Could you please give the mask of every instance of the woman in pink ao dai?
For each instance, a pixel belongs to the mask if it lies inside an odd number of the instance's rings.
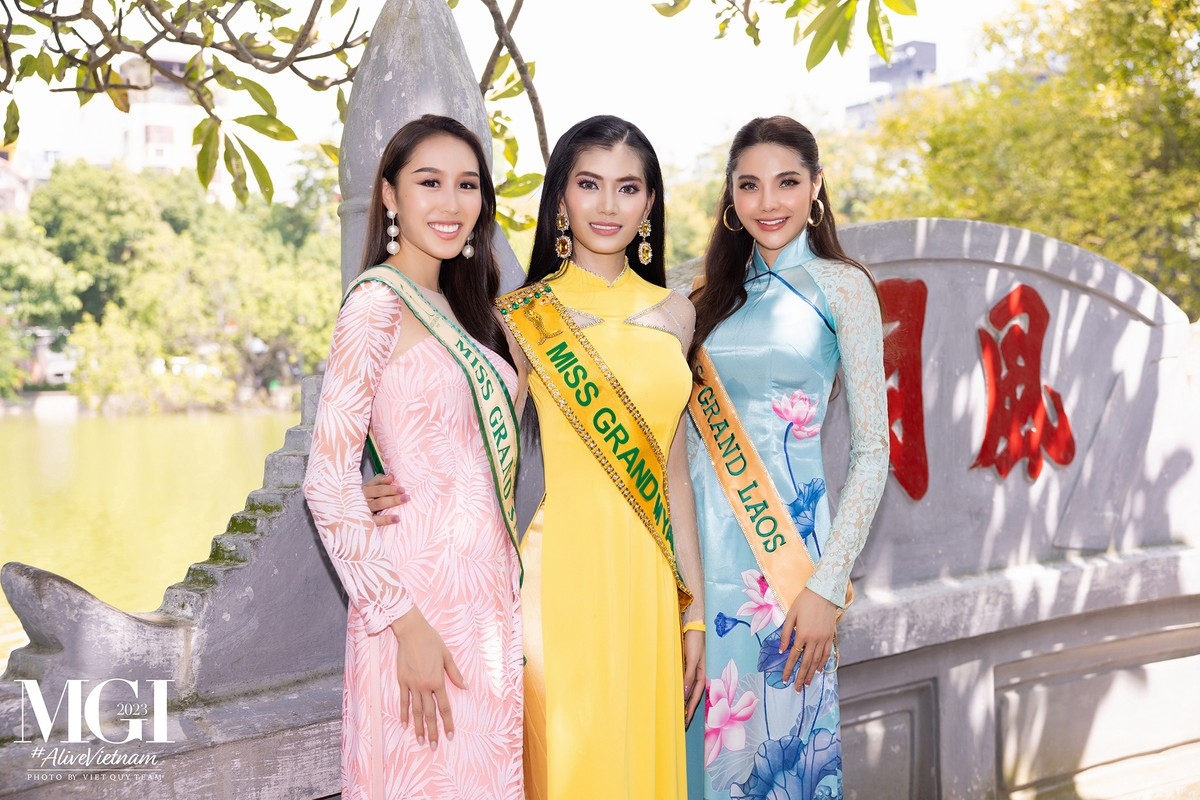
[[[519,800],[524,797],[521,761],[523,697],[518,558],[502,519],[468,381],[456,361],[384,283],[366,282],[352,290],[338,317],[325,376],[304,489],[320,537],[348,596],[342,751],[342,790],[345,800]],[[414,283],[426,299],[465,330],[494,365],[514,398],[518,382],[504,336],[490,309],[499,279],[491,249],[494,197],[479,140],[452,119],[426,116],[402,128],[385,149],[375,187],[365,266],[387,263]],[[390,512],[398,522],[377,527],[363,496],[359,465],[369,428],[384,467],[408,492],[408,502]],[[398,242],[389,249],[387,211],[395,212]]]

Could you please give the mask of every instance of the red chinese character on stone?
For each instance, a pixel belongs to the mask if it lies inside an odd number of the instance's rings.
[[[890,459],[896,480],[911,498],[918,501],[926,494],[930,480],[924,428],[924,406],[922,386],[922,339],[928,289],[922,280],[889,279],[878,284],[884,310],[883,319],[885,328],[892,326],[885,336],[884,359],[887,387],[887,401],[890,441]]]
[[[1025,285],[1019,285],[991,309],[988,319],[995,333],[980,327],[978,331],[988,396],[986,429],[980,451],[972,467],[993,467],[1004,478],[1021,459],[1027,459],[1027,475],[1036,480],[1042,468],[1043,453],[1059,465],[1069,464],[1075,455],[1075,443],[1060,395],[1049,386],[1041,384],[1041,358],[1044,338],[1049,326],[1050,315],[1043,301],[1034,289]],[[1054,410],[1047,409],[1046,397]]]

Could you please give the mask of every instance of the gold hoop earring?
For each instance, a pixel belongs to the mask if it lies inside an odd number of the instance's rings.
[[[744,227],[738,219],[739,226],[735,228],[729,224],[727,216],[729,210],[733,210],[733,206],[729,205],[724,210],[722,216],[722,222],[727,229],[732,232],[738,232],[744,230]],[[736,211],[735,213],[735,220],[736,218]]]
[[[653,252],[652,247],[648,239],[652,229],[649,219],[645,217],[640,224],[638,229],[638,233],[642,240],[638,247],[638,258],[641,264],[645,266],[651,263],[653,256]]]
[[[572,254],[572,240],[568,233],[569,229],[569,221],[566,215],[561,212],[557,214],[555,223],[559,234],[555,241],[555,247],[558,257],[564,259],[570,258]]]
[[[807,220],[809,225],[815,228],[820,226],[825,214],[825,208],[822,201],[818,198],[813,201],[816,205],[819,213],[816,221],[813,220],[810,208],[810,214]]]

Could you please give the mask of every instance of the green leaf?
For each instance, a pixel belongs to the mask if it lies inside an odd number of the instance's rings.
[[[671,0],[667,2],[654,3],[653,6],[661,15],[668,17],[672,17],[686,9],[690,3],[690,0]]]
[[[916,0],[883,0],[884,4],[890,9],[895,12],[902,15],[913,16],[917,14]]]
[[[331,5],[330,15],[332,16],[337,14],[346,4],[346,0],[333,0],[333,2]]]
[[[885,15],[880,15],[879,0],[871,0],[869,7],[867,31],[876,52],[886,63],[891,63],[893,44],[892,32],[890,22]]]
[[[846,5],[843,14],[843,24],[840,29],[837,36],[837,43],[839,54],[844,55],[846,49],[849,43],[856,12],[857,0],[851,0]]]
[[[53,59],[48,52],[43,51],[38,55],[37,60],[36,69],[39,76],[48,84],[50,83],[55,74],[55,68]]]
[[[232,188],[236,197],[241,204],[245,205],[248,199],[247,176],[243,159],[234,147],[232,139],[227,135],[225,139],[224,150],[224,163],[232,179]]]
[[[838,37],[843,20],[839,13],[840,9],[836,2],[830,2],[805,31],[805,36],[815,33],[811,41],[805,67],[810,71],[818,65],[825,57]]]
[[[128,90],[123,88],[107,88],[113,81],[120,82],[120,75],[110,66],[105,65],[104,72],[105,93],[116,108],[124,113],[129,113],[130,109],[130,102]]]
[[[761,44],[760,33],[758,26],[759,16],[756,11],[751,21],[747,26],[745,30],[746,34],[751,38],[755,46],[759,46]]]
[[[813,0],[794,0],[794,1],[785,13],[785,19],[797,17]]]
[[[496,65],[489,80],[489,85],[495,85],[503,75],[507,69],[511,61],[511,57],[509,53],[505,52],[497,59]]]
[[[81,108],[93,98],[94,94],[91,90],[95,88],[95,82],[90,71],[81,67],[76,69],[76,93]]]
[[[203,44],[204,47],[210,47],[214,41],[215,33],[215,27],[213,21],[209,16],[205,15],[200,21]]]
[[[213,63],[213,76],[217,83],[224,88],[231,90],[237,90],[240,88],[238,84],[238,77],[221,63],[214,56]]]
[[[529,194],[535,190],[542,184],[543,176],[537,173],[530,173],[520,176],[510,173],[502,183],[496,187],[495,191],[498,196],[509,198],[517,197]]]
[[[17,140],[19,135],[19,111],[17,102],[14,98],[8,104],[4,126],[4,146],[8,146]]]
[[[514,168],[517,163],[519,146],[516,138],[510,136],[504,139],[504,155],[507,162]]]
[[[299,38],[299,31],[286,27],[272,28],[272,34],[281,41],[287,44],[294,44]]]
[[[277,109],[272,96],[263,86],[253,81],[246,78],[239,78],[241,85],[255,101],[269,116],[277,116]]]
[[[209,128],[218,124],[217,120],[210,117],[206,117],[194,127],[193,134],[192,145],[194,146],[202,144],[209,134]]]
[[[40,74],[38,69],[40,57],[32,54],[26,54],[21,60],[17,70],[17,80],[31,76],[36,73]],[[44,78],[48,84],[50,80]]]
[[[520,95],[524,90],[524,85],[518,74],[514,73],[514,79],[510,79],[503,87],[490,93],[487,98],[490,102],[513,97]]]
[[[340,163],[340,151],[337,146],[329,143],[322,143],[320,146],[322,150],[330,159],[334,164]]]
[[[497,218],[502,228],[511,232],[518,232],[530,229],[536,224],[536,218],[532,217],[528,215],[515,213],[510,209],[502,207],[497,209]]]
[[[337,101],[336,100],[340,123],[345,124],[346,120],[346,115],[348,108],[348,103],[343,88],[338,88]]]
[[[11,36],[31,36],[35,34],[35,29],[26,25],[14,24],[10,30]]]
[[[234,122],[244,125],[272,139],[279,141],[294,141],[297,137],[290,127],[275,117],[266,115],[249,115],[236,118]]]
[[[273,182],[268,170],[257,153],[240,139],[237,140],[250,164],[251,169],[261,193],[268,203],[273,202]]]
[[[212,123],[205,128],[201,142],[201,147],[197,157],[197,175],[202,185],[207,188],[215,174],[220,140],[219,135],[220,130],[218,121],[210,118],[197,126],[196,132],[207,122]]]
[[[458,6],[459,0],[448,0],[448,5],[451,10],[455,9]]]
[[[218,84],[227,89],[237,91],[246,91],[264,111],[269,116],[277,116],[277,108],[270,93],[261,85],[249,79],[238,76],[222,64],[214,56],[213,63],[213,73]]]
[[[67,69],[69,64],[69,58],[66,54],[62,55],[55,66],[54,75],[56,81],[61,81],[65,78]]]
[[[203,48],[195,53],[185,66],[184,73],[184,79],[189,82],[195,82],[199,80],[205,70],[203,59]]]
[[[289,13],[289,9],[283,7],[269,0],[252,0],[257,11],[262,15],[275,19]]]

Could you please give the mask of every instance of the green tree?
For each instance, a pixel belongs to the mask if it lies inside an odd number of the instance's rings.
[[[20,331],[32,324],[74,326],[67,343],[79,364],[73,389],[91,406],[110,413],[230,407],[241,388],[251,395],[271,383],[286,385],[313,371],[326,352],[338,304],[339,240],[321,230],[321,212],[308,206],[321,192],[313,188],[292,207],[254,202],[235,211],[206,201],[197,183],[186,176],[135,175],[122,170],[78,165],[60,170],[34,195],[35,221],[7,223],[14,233],[0,226],[0,241],[12,242],[0,256],[0,277],[12,298],[6,313],[11,329]],[[286,242],[276,221],[281,212],[306,221],[302,240]],[[10,336],[0,341],[0,354],[11,350]],[[9,386],[19,378],[0,373]],[[80,198],[68,209],[68,198]]]
[[[674,166],[665,168],[667,226],[666,235],[666,264],[671,268],[699,256],[704,252],[715,218],[715,208],[723,183],[723,172],[728,146],[724,145],[712,149],[686,171]]]
[[[76,270],[87,275],[90,282],[80,295],[82,311],[101,321],[108,304],[122,304],[122,288],[130,283],[144,262],[138,258],[139,250],[151,237],[169,230],[153,197],[143,181],[121,167],[110,169],[78,162],[56,165],[48,183],[37,190],[31,199],[30,214],[33,221],[42,227],[57,256]]]
[[[992,33],[992,42],[1005,56],[1005,67],[981,85],[915,93],[884,114],[870,153],[870,190],[857,190],[863,219],[929,215],[967,217],[1029,228],[1095,251],[1152,281],[1195,319],[1200,313],[1200,296],[1196,287],[1200,236],[1200,70],[1200,6],[1183,0],[1150,0],[1144,3],[1023,4],[1018,15]]]
[[[71,269],[51,251],[43,231],[25,217],[2,217],[0,221],[0,376],[0,396],[11,397],[24,383],[26,376],[20,365],[32,356],[33,330],[41,328],[55,334],[75,319],[81,306],[77,293],[90,283],[88,277]]]

